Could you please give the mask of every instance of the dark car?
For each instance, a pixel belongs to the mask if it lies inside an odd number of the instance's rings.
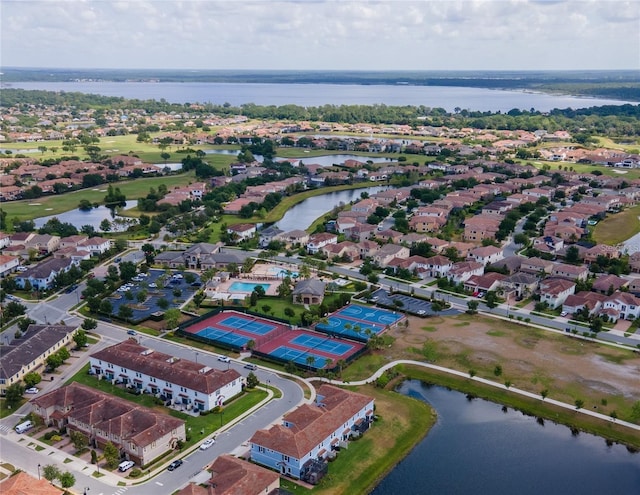
[[[171,471],[175,470],[176,469],[183,464],[183,461],[179,459],[174,461],[168,466],[168,470]]]
[[[192,285],[190,286],[195,287],[200,287],[202,286],[202,282],[196,281],[190,284]]]

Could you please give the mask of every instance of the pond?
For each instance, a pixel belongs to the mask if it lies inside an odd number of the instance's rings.
[[[372,187],[346,190],[333,192],[311,197],[295,205],[286,212],[282,219],[274,224],[285,232],[298,229],[303,231],[312,224],[315,219],[331,211],[335,206],[348,203],[354,200],[358,200],[363,192],[365,192],[371,195],[384,190],[388,189],[388,186],[374,186]]]
[[[84,211],[77,208],[66,212],[54,215],[38,218],[34,220],[36,228],[42,227],[46,222],[55,217],[64,223],[70,223],[79,229],[85,225],[91,225],[95,230],[100,230],[100,225],[103,220],[107,219],[112,225],[111,231],[125,231],[129,225],[137,223],[137,219],[133,218],[120,217],[116,213],[121,209],[114,211],[104,206],[100,206],[87,211]],[[137,200],[128,200],[126,205],[122,210],[130,209],[137,206]]]
[[[369,161],[376,163],[392,162],[394,159],[383,157],[376,157],[362,156],[350,154],[335,154],[333,155],[307,156],[302,156],[295,158],[287,158],[277,157],[275,161],[285,161],[296,162],[300,161],[304,164],[309,165],[313,164],[328,167],[335,165],[340,165],[349,160],[356,160],[365,163]],[[240,150],[204,150],[204,154],[211,154],[230,155],[237,156]],[[254,155],[255,160],[261,163],[264,158],[260,155]]]
[[[455,494],[515,494],[524,495],[555,494],[606,494],[629,495],[640,493],[640,454],[631,452],[621,445],[609,445],[603,438],[583,433],[576,434],[568,427],[541,420],[491,402],[478,399],[470,400],[462,393],[412,380],[405,382],[398,388],[398,392],[427,402],[438,411],[438,423],[406,458],[397,465],[371,494],[386,495],[410,493]]]

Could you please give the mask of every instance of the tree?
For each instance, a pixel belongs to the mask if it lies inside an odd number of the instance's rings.
[[[75,484],[76,480],[75,476],[71,473],[67,471],[61,474],[60,474],[59,478],[58,478],[62,487],[66,489],[66,488],[70,488]]]
[[[252,372],[250,372],[247,377],[246,382],[248,388],[254,388],[258,386],[260,382],[256,375]]]
[[[169,301],[166,298],[162,297],[158,299],[157,304],[161,309],[166,310],[170,305]]]
[[[85,331],[81,329],[79,329],[75,334],[73,337],[77,349],[81,349],[83,347],[88,343],[88,339],[87,335]]]
[[[46,359],[46,363],[49,368],[53,370],[57,369],[59,367],[63,364],[63,360],[61,357],[58,353],[56,353],[49,355]]]
[[[498,304],[498,300],[497,295],[495,291],[490,291],[486,293],[485,298],[485,303],[488,308],[491,309],[495,308]]]
[[[494,374],[496,377],[501,376],[503,371],[502,366],[498,364],[498,365],[495,366],[494,370]]]
[[[176,308],[172,308],[165,311],[164,315],[164,319],[166,324],[167,329],[171,330],[177,327],[181,315],[180,310]]]
[[[18,326],[20,330],[22,333],[26,332],[29,326],[36,323],[33,319],[26,317],[25,317],[18,320]]]
[[[584,401],[581,399],[576,399],[574,403],[575,403],[576,409],[577,410],[581,409],[584,405]]]
[[[101,313],[109,315],[112,313],[113,309],[112,303],[107,299],[103,299],[100,303],[99,310]]]
[[[96,328],[97,328],[98,323],[96,319],[90,318],[85,318],[81,326],[83,330],[88,331],[92,330]]]
[[[109,441],[105,445],[103,449],[103,453],[108,469],[114,469],[118,465],[119,461],[119,452],[117,448],[113,443]]]
[[[122,261],[119,265],[120,279],[127,282],[136,276],[137,269],[135,264],[130,261]]]
[[[52,482],[60,477],[61,473],[58,467],[53,465],[45,465],[42,469],[43,477],[49,481],[50,482]]]
[[[107,232],[111,231],[111,222],[107,219],[106,218],[102,220],[99,226],[100,230],[103,232]]]
[[[42,378],[40,374],[32,371],[26,374],[25,375],[23,379],[26,388],[30,388],[35,386],[36,385],[41,382]]]
[[[543,389],[540,393],[543,400],[547,397],[549,392],[548,389]]]
[[[124,320],[128,320],[133,317],[133,311],[128,305],[124,304],[119,307],[118,312],[118,317]]]
[[[197,308],[201,308],[200,307],[206,296],[205,295],[202,291],[198,291],[193,297],[193,301]]]
[[[7,406],[12,407],[20,402],[24,393],[25,388],[23,387],[21,383],[17,382],[8,386],[5,391],[5,399]]]
[[[476,300],[471,300],[467,302],[467,304],[468,308],[467,313],[472,314],[476,314],[479,304],[480,303]]]
[[[162,160],[163,159],[165,164],[166,164],[168,160],[171,156],[170,154],[166,152],[162,152],[160,156],[161,156]]]
[[[76,451],[80,451],[88,446],[89,440],[87,436],[82,433],[78,431],[72,430],[69,434],[71,440],[76,450]]]

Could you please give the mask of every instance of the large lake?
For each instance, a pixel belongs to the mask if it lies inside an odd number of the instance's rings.
[[[416,381],[405,381],[397,392],[428,402],[438,411],[438,422],[407,458],[400,462],[371,494],[376,495],[422,494],[525,495],[577,494],[584,495],[637,495],[640,491],[640,454],[630,452],[622,445],[607,445],[604,439],[584,433],[573,435],[568,427],[546,421],[541,424],[534,418],[511,409],[504,411],[500,405],[479,399],[468,400],[464,394]]]
[[[261,105],[283,105],[292,104],[307,107],[329,104],[336,105],[362,105],[383,104],[391,106],[409,105],[442,108],[452,113],[456,108],[480,111],[506,112],[512,109],[547,111],[557,108],[582,108],[605,105],[619,105],[630,102],[598,98],[575,97],[567,95],[557,95],[520,91],[493,90],[478,88],[399,85],[305,84],[227,83],[176,83],[112,82],[15,82],[4,86],[35,90],[77,92],[146,100],[165,100],[172,103],[203,103],[240,105],[250,103]]]

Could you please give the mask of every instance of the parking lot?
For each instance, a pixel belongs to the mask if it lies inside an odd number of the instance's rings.
[[[386,307],[395,308],[413,315],[426,317],[436,314],[432,309],[430,302],[417,298],[401,294],[390,294],[387,290],[379,289],[372,294],[371,301]],[[437,313],[443,315],[454,315],[460,312],[455,309],[446,309]],[[394,301],[402,302],[399,307]]]
[[[168,274],[163,270],[149,270],[148,274],[139,274],[128,283],[120,287],[109,299],[113,308],[112,314],[117,315],[121,306],[127,304],[133,311],[132,322],[141,322],[156,312],[166,311],[157,304],[163,298],[170,303],[168,308],[178,308],[194,294],[202,285],[200,278],[196,273],[185,277],[185,272],[176,271]],[[140,302],[138,294],[146,290],[146,298]]]

